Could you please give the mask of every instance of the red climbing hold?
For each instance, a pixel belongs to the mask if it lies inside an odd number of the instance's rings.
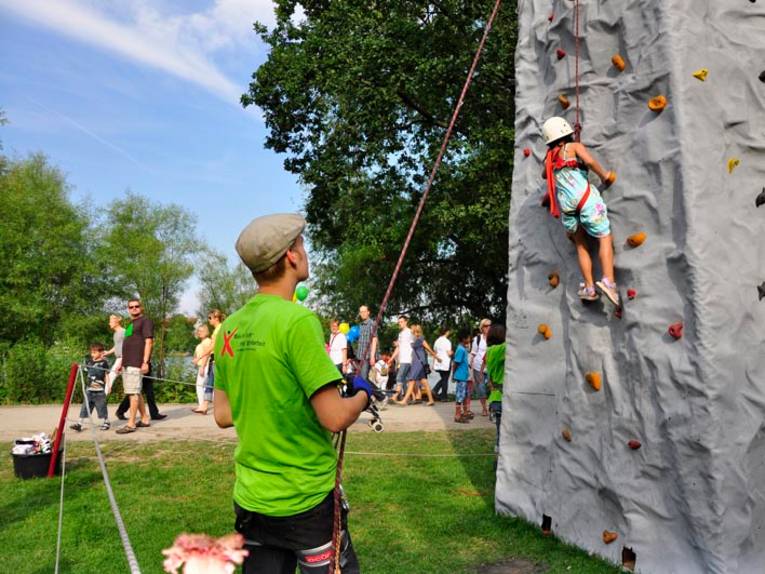
[[[558,60],[559,60],[563,59],[566,55],[566,52],[562,49],[558,48],[556,51],[556,53]]]
[[[623,308],[620,306],[616,308],[614,312],[614,316],[618,319],[622,319],[623,315]]]
[[[523,149],[523,153],[524,157],[528,157],[530,156],[532,152],[530,148],[529,149],[528,147]]]
[[[683,335],[683,322],[678,322],[669,326],[668,331],[669,335],[673,337],[674,339],[679,340]]]
[[[640,441],[633,439],[628,442],[628,444],[629,448],[633,450],[637,450],[641,448],[642,445]]]
[[[548,17],[548,20],[549,22],[553,22],[554,18],[554,12],[551,12]]]
[[[632,300],[637,296],[637,292],[635,289],[631,288],[630,288],[628,289],[627,290],[627,295],[628,299]]]

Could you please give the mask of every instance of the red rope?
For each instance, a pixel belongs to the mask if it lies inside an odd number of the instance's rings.
[[[576,94],[575,124],[574,128],[576,141],[580,141],[582,127],[580,121],[580,77],[579,73],[580,51],[580,43],[579,34],[580,29],[579,25],[580,19],[579,0],[575,0],[575,4],[574,8],[575,14],[575,72]]]

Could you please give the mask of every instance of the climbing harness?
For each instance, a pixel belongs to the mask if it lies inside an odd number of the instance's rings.
[[[556,196],[556,188],[554,176],[555,172],[566,167],[578,169],[582,169],[581,165],[577,159],[571,159],[567,160],[561,157],[561,147],[558,146],[548,151],[545,161],[545,166],[547,183],[549,207],[551,215],[556,218],[560,217],[560,211]],[[564,212],[565,215],[574,216],[578,218],[591,193],[590,184],[588,180],[587,187],[574,212]]]

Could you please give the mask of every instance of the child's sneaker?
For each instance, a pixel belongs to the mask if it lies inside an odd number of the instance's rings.
[[[586,287],[584,283],[580,283],[580,287],[577,294],[580,299],[584,301],[594,301],[598,300],[599,296],[594,287]]]
[[[615,306],[620,307],[620,299],[616,284],[611,282],[604,276],[601,281],[596,282],[597,286],[600,290]]]
[[[82,430],[82,425],[79,423],[75,423],[70,425],[70,429],[71,429],[77,432],[81,432]]]
[[[108,421],[104,421],[100,426],[100,430],[105,431],[110,429],[110,424]]]

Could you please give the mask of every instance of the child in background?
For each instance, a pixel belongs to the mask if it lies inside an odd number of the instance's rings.
[[[70,428],[78,432],[82,431],[82,423],[88,419],[94,408],[102,422],[99,428],[107,431],[110,427],[107,408],[105,388],[106,384],[106,377],[110,369],[109,362],[105,359],[104,346],[99,343],[92,343],[90,347],[90,356],[84,361],[87,372],[87,401],[83,402],[80,414],[80,422],[72,424]]]
[[[467,332],[461,332],[458,336],[459,343],[453,357],[453,377],[456,387],[455,397],[456,401],[455,412],[455,422],[460,423],[469,423],[471,418],[468,413],[466,405],[466,401],[468,390],[468,381],[470,377],[468,351],[470,347],[470,334]]]
[[[499,437],[501,418],[506,345],[506,331],[504,325],[494,323],[490,328],[487,338],[487,349],[485,357],[486,370],[489,380],[488,384],[490,392],[488,400],[489,404],[489,410],[494,419],[497,430],[495,452],[499,450]]]
[[[578,262],[584,281],[577,294],[583,301],[593,301],[598,299],[595,285],[617,308],[620,304],[614,273],[613,243],[606,205],[597,188],[588,182],[588,168],[602,180],[604,189],[615,183],[616,175],[613,171],[606,171],[592,156],[583,144],[574,141],[574,131],[565,119],[553,116],[545,122],[542,129],[544,138],[548,148],[543,176],[547,181],[548,190],[546,199],[553,217],[560,217],[568,236],[576,245]],[[598,239],[602,277],[601,281],[593,282],[592,262],[587,243],[588,236]]]

